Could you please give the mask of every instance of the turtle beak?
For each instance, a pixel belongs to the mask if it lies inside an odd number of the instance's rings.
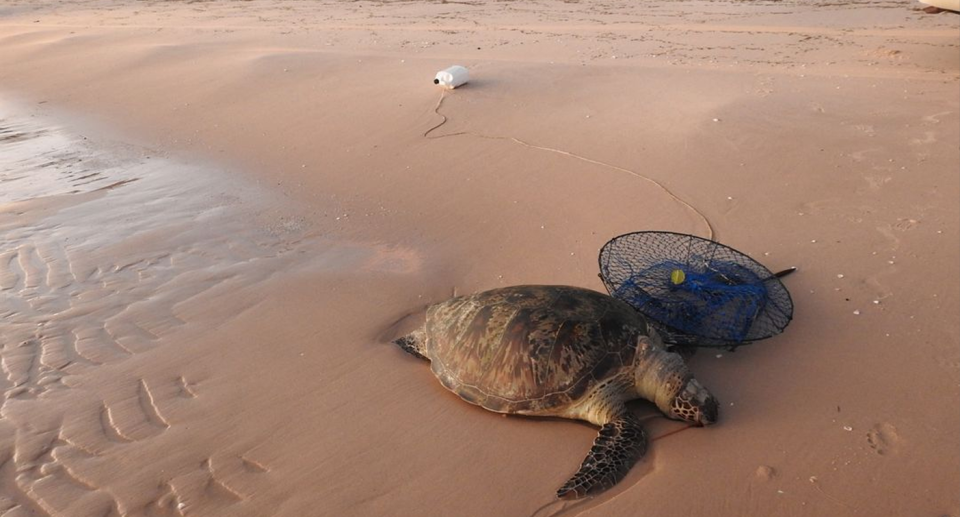
[[[695,379],[691,377],[673,400],[671,405],[671,409],[667,414],[672,418],[689,422],[697,426],[706,426],[714,423],[718,420],[719,404],[715,397]]]
[[[704,401],[700,408],[700,411],[698,423],[701,426],[707,426],[716,423],[718,419],[719,405],[717,399],[711,395],[707,400]]]

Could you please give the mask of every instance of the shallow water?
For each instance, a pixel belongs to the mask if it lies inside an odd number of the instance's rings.
[[[0,282],[5,342],[3,364],[6,375],[5,397],[36,397],[61,386],[63,377],[77,374],[101,364],[114,362],[152,347],[160,337],[186,322],[178,307],[197,298],[222,298],[229,292],[232,307],[225,312],[242,311],[257,301],[255,297],[235,295],[254,289],[304,247],[302,230],[294,221],[280,220],[274,228],[255,224],[256,202],[249,191],[222,188],[228,180],[223,173],[148,155],[138,149],[116,145],[101,149],[83,137],[33,119],[6,115],[0,124],[0,214],[4,238],[0,248]]]
[[[192,378],[153,371],[156,362],[172,361],[168,355],[149,354],[173,342],[182,348],[185,336],[209,334],[262,302],[268,281],[291,274],[321,275],[359,269],[387,271],[410,267],[411,255],[381,246],[335,242],[317,236],[306,221],[254,186],[215,167],[186,164],[131,145],[86,137],[4,102],[0,106],[0,348],[2,403],[0,412],[0,512],[18,507],[38,514],[57,514],[69,507],[71,515],[125,514],[135,508],[180,512],[190,497],[176,491],[178,486],[210,487],[214,479],[209,457],[201,467],[201,479],[162,482],[164,469],[139,465],[130,445],[168,432],[176,401],[194,398]],[[97,469],[111,471],[118,457],[133,469],[122,478],[96,476]],[[127,485],[130,490],[108,490],[102,479]],[[236,469],[259,472],[255,462],[244,460]],[[217,485],[228,503],[234,499],[227,485]],[[192,340],[193,347],[204,347],[204,340]],[[114,453],[114,464],[102,459]]]

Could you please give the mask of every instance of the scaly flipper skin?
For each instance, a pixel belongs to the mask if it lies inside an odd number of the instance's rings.
[[[624,408],[615,415],[611,421],[603,425],[590,451],[580,467],[579,471],[557,491],[557,498],[578,498],[610,488],[623,478],[638,459],[645,453],[647,445],[646,435],[635,416]]]

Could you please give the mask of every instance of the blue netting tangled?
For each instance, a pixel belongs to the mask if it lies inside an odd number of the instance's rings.
[[[690,235],[667,232],[636,232],[614,238],[601,249],[600,260],[601,277],[608,291],[613,297],[623,300],[648,317],[668,344],[692,346],[732,348],[778,334],[783,331],[792,318],[793,304],[789,293],[779,279],[785,272],[776,275],[746,255],[717,242]]]

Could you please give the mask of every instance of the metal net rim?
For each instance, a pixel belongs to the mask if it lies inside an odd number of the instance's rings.
[[[793,319],[794,305],[790,292],[777,276],[765,266],[745,253],[725,244],[706,238],[690,234],[668,231],[643,230],[621,234],[610,239],[601,247],[598,259],[599,276],[609,294],[618,299],[614,294],[617,290],[614,282],[605,276],[605,257],[612,253],[611,249],[614,244],[635,236],[650,236],[663,239],[669,243],[687,241],[721,249],[767,274],[760,282],[775,281],[784,298],[789,311],[784,313],[784,322],[776,331],[762,336],[739,341],[699,335],[684,331],[645,314],[627,301],[622,300],[647,318],[652,326],[658,331],[665,344],[681,346],[693,346],[699,348],[722,348],[732,350],[740,346],[768,339],[781,333]]]

